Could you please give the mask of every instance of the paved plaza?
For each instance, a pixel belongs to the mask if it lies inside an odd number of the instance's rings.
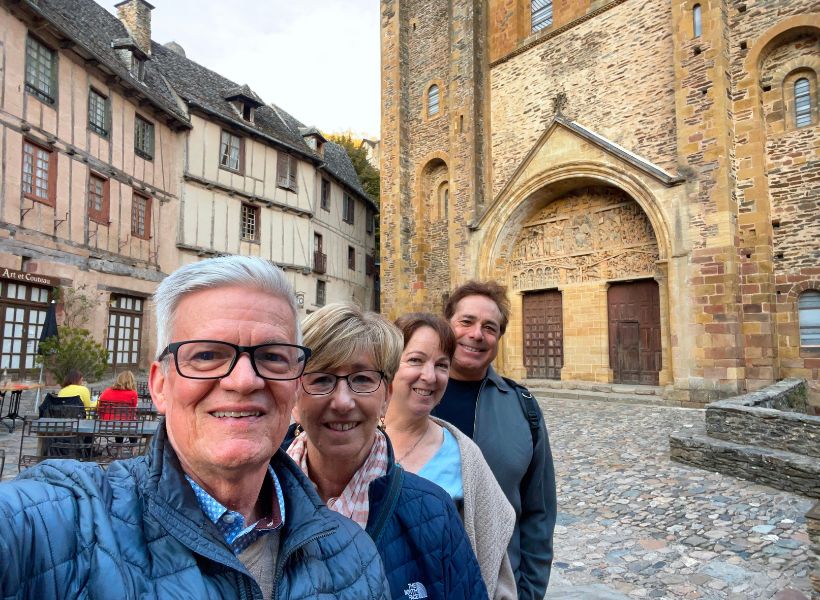
[[[704,411],[590,401],[540,398],[550,433],[557,473],[559,512],[555,543],[555,559],[548,600],[625,600],[639,598],[752,600],[756,599],[803,600],[810,598],[808,543],[804,516],[814,503],[809,499],[737,479],[672,463],[668,459],[668,434],[673,431],[702,424]],[[0,430],[0,448],[6,448],[8,456],[4,480],[15,475],[20,433],[8,434],[4,426]]]
[[[640,598],[753,600],[757,599],[800,600],[811,597],[805,513],[813,506],[813,500],[734,478],[673,463],[668,460],[668,433],[703,424],[704,411],[697,410],[548,398],[542,395],[540,401],[549,428],[558,488],[559,514],[555,540],[555,559],[548,598],[567,600],[624,600]]]

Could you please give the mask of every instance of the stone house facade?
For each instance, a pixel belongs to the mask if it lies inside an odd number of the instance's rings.
[[[382,279],[384,310],[393,317],[408,310],[439,310],[450,289],[471,278],[499,280],[508,286],[513,315],[496,364],[508,376],[660,386],[666,397],[693,406],[788,377],[805,377],[816,395],[820,391],[820,165],[818,161],[818,58],[820,54],[820,5],[815,1],[625,0],[566,2],[539,0],[382,0]]]
[[[260,255],[282,266],[293,281],[304,314],[323,302],[352,299],[367,307],[372,305],[373,276],[366,271],[367,257],[375,256],[374,237],[368,230],[377,208],[362,189],[346,153],[278,107],[266,104],[247,86],[240,86],[186,58],[178,45],[161,46],[150,39],[151,5],[142,0],[120,2],[117,17],[90,0],[41,0],[37,2],[0,2],[0,109],[2,186],[0,190],[0,368],[11,378],[34,376],[34,352],[46,309],[57,287],[81,287],[96,303],[87,326],[97,340],[107,345],[112,369],[145,369],[155,355],[153,308],[149,298],[159,281],[181,264],[220,254]],[[344,208],[359,219],[342,227],[329,214]],[[314,230],[327,236],[325,259],[314,253]],[[348,268],[348,247],[353,248],[355,268]],[[320,208],[325,193],[326,211]]]

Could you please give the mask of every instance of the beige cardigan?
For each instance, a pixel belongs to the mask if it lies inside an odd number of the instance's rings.
[[[450,432],[457,441],[461,459],[461,470],[464,499],[462,517],[466,532],[476,556],[490,598],[494,600],[517,600],[515,577],[506,551],[514,529],[515,512],[501,489],[477,445],[452,424],[434,417],[429,417],[436,423]]]

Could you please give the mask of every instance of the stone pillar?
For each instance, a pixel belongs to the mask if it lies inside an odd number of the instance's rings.
[[[558,288],[562,292],[564,365],[561,372],[561,380],[580,380],[606,383],[612,381],[613,375],[609,367],[607,291],[609,283],[598,281],[590,283],[566,285]]]
[[[670,325],[670,313],[668,264],[664,261],[657,263],[657,271],[654,279],[658,283],[660,316],[661,342],[662,365],[659,374],[659,385],[664,386],[673,384],[672,351]]]
[[[527,375],[523,362],[523,293],[508,293],[511,308],[510,317],[506,332],[502,339],[495,365],[502,374],[516,380],[525,379]]]

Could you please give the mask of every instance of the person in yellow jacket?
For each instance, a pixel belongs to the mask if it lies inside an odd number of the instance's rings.
[[[86,409],[91,409],[96,407],[96,401],[92,400],[89,389],[83,383],[83,374],[77,370],[71,369],[62,382],[63,386],[58,393],[58,397],[64,397],[79,396],[83,404]]]

